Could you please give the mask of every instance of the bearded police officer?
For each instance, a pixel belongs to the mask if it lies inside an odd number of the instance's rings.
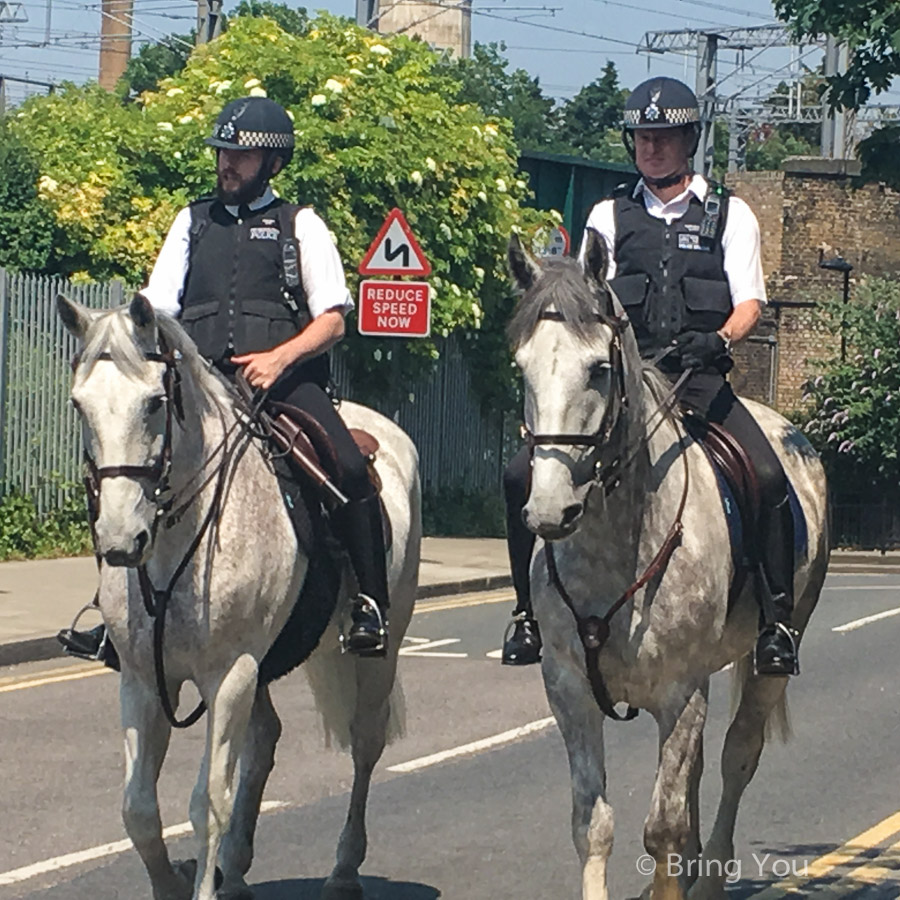
[[[693,171],[691,162],[700,138],[699,109],[695,94],[678,80],[659,76],[640,84],[626,101],[623,139],[641,176],[634,189],[624,189],[593,207],[586,225],[604,236],[611,254],[607,277],[627,313],[643,356],[651,359],[668,350],[657,365],[674,381],[685,371],[691,372],[678,396],[684,410],[722,426],[737,439],[754,463],[762,496],[760,530],[764,570],[773,601],[762,620],[755,652],[756,671],[761,674],[790,675],[799,671],[793,627],[794,528],[784,471],[775,453],[753,417],[735,395],[725,376],[733,364],[730,354],[732,345],[748,336],[758,322],[766,296],[760,257],[760,235],[756,217],[745,203]],[[528,454],[524,451],[513,460],[505,475],[509,548],[518,602],[511,636],[504,644],[504,663],[536,662],[540,654],[540,635],[531,611],[528,577],[534,538],[521,521],[521,511],[527,499]]]
[[[268,182],[293,158],[294,125],[284,109],[269,98],[249,97],[230,102],[221,113],[207,142],[217,153],[217,195],[196,201],[176,215],[143,293],[156,309],[177,317],[202,354],[231,379],[240,366],[251,386],[269,391],[268,398],[303,408],[323,426],[335,448],[342,476],[338,486],[351,501],[331,515],[351,560],[360,589],[351,607],[351,625],[345,640],[349,651],[378,656],[385,652],[388,594],[380,502],[369,479],[366,462],[325,391],[330,378],[327,352],[345,333],[344,316],[352,307],[341,261],[325,223],[312,209],[299,207],[277,198]],[[101,626],[89,632],[62,631],[59,638],[70,652],[96,658],[108,648]]]

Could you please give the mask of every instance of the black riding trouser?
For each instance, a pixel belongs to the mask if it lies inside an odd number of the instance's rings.
[[[723,375],[696,372],[689,377],[678,394],[682,407],[722,426],[734,436],[754,463],[760,488],[762,551],[767,580],[775,602],[775,615],[781,620],[789,619],[793,604],[793,517],[787,499],[787,480],[782,466],[768,440],[748,410],[740,401]],[[535,538],[523,523],[522,514],[529,492],[529,452],[523,447],[511,461],[504,473],[504,491],[506,504],[507,540],[517,604],[515,612],[530,612],[529,569]]]
[[[389,603],[383,526],[380,500],[369,478],[367,463],[330,398],[321,385],[307,379],[302,366],[280,379],[269,391],[268,399],[297,407],[312,416],[325,430],[335,450],[340,472],[338,487],[351,502],[331,512],[331,520],[348,552],[361,592],[375,600],[384,613]],[[228,378],[230,365],[219,366]]]

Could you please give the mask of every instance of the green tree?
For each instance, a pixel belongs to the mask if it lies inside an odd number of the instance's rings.
[[[629,162],[630,158],[622,142],[621,131],[625,100],[629,92],[620,87],[614,62],[608,61],[601,76],[583,88],[563,106],[560,114],[561,124],[559,131],[560,138],[580,155],[602,161]]]
[[[244,16],[257,17],[266,17],[276,22],[280,28],[289,34],[300,36],[304,35],[308,32],[310,22],[307,9],[302,7],[293,8],[284,3],[272,2],[272,0],[242,0],[230,15],[230,19]]]
[[[193,50],[196,40],[196,31],[192,30],[189,34],[172,34],[157,43],[144,44],[128,63],[118,90],[126,95],[133,95],[155,90],[162,79],[174,76],[184,68]],[[293,8],[284,3],[273,2],[269,0],[242,0],[225,21],[226,30],[229,20],[241,17],[267,17],[276,22],[285,32],[295,35],[304,35],[310,26],[306,8]]]
[[[898,456],[898,435],[900,431],[900,283],[874,277],[860,285],[849,305],[836,301],[824,305],[824,322],[837,335],[843,330],[848,350],[844,361],[837,356],[821,361],[822,372],[808,383],[806,397],[810,404],[804,425],[807,434],[822,454],[832,482],[861,491],[874,488],[897,497],[900,486],[900,460]]]
[[[135,55],[130,58],[118,87],[120,92],[127,96],[155,90],[160,81],[176,74],[184,68],[193,49],[195,38],[195,31],[188,34],[170,35],[158,43],[144,44]]]
[[[484,321],[506,320],[513,302],[504,260],[510,232],[548,224],[547,214],[523,208],[528,186],[517,174],[518,152],[507,121],[488,118],[476,105],[453,102],[462,89],[424,43],[401,36],[381,36],[323,13],[303,36],[288,34],[269,18],[237,17],[222,38],[195,49],[184,69],[129,105],[95,85],[68,88],[51,96],[30,98],[11,120],[10,131],[39,163],[38,196],[58,232],[57,258],[50,272],[94,279],[121,277],[129,283],[142,283],[178,208],[215,186],[214,152],[203,143],[224,103],[248,94],[267,95],[283,104],[295,121],[295,162],[275,180],[281,195],[313,206],[331,227],[348,270],[354,269],[387,213],[395,205],[403,209],[433,267],[433,335],[478,335]],[[403,342],[354,338],[342,344],[359,386],[379,396],[431,362],[439,352],[433,341]],[[482,381],[486,395],[512,379],[506,350],[495,354]],[[470,338],[463,347],[476,348],[479,341]],[[351,289],[355,294],[358,278],[351,274]]]
[[[847,72],[828,77],[828,91],[831,99],[845,108],[857,109],[867,101],[873,90],[877,93],[887,90],[893,77],[900,73],[900,4],[895,0],[774,0],[775,9],[780,18],[791,25],[798,40],[832,35],[840,42],[848,44],[852,52]]]
[[[520,148],[548,151],[558,151],[571,149],[560,146],[557,134],[557,116],[554,110],[554,99],[544,96],[538,78],[530,76],[523,68],[508,71],[509,61],[502,55],[506,47],[502,43],[475,44],[470,59],[446,55],[441,62],[438,70],[461,84],[456,97],[458,102],[475,104],[488,116],[512,121],[513,136]]]
[[[8,123],[4,121],[0,123],[0,266],[13,269],[42,270],[51,265],[56,230],[52,213],[38,198],[37,184],[40,173],[38,163],[21,141],[11,134]]]

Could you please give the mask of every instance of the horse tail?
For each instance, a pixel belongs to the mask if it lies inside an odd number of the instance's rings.
[[[787,743],[792,737],[792,729],[786,689],[780,695],[778,699],[769,712],[765,724],[765,741],[768,742],[776,738],[783,743]],[[733,721],[741,702],[745,686],[753,675],[752,654],[747,654],[735,662],[732,670],[731,693],[731,717]]]

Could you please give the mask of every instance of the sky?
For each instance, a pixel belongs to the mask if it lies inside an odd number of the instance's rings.
[[[522,68],[539,79],[545,93],[563,101],[600,75],[608,59],[616,63],[622,85],[629,88],[650,75],[662,74],[681,78],[693,85],[695,77],[694,52],[650,54],[637,52],[648,31],[731,28],[778,24],[770,0],[473,0],[472,32],[474,42],[505,42],[511,67]],[[17,24],[0,23],[0,75],[26,77],[43,81],[69,79],[79,82],[96,76],[101,4],[74,0],[24,0],[18,5],[29,21]],[[822,52],[816,47],[737,50],[726,48],[719,52],[719,95],[761,96],[802,64],[814,67],[821,62]],[[136,40],[156,40],[170,32],[187,32],[195,22],[196,4],[191,0],[134,0]],[[355,15],[355,0],[319,0],[308,7],[348,16]],[[27,90],[41,89],[9,83],[8,98],[17,103]],[[878,102],[900,103],[900,91],[881,96]],[[226,0],[226,12],[238,0]],[[288,0],[290,6],[302,5],[295,0]]]

